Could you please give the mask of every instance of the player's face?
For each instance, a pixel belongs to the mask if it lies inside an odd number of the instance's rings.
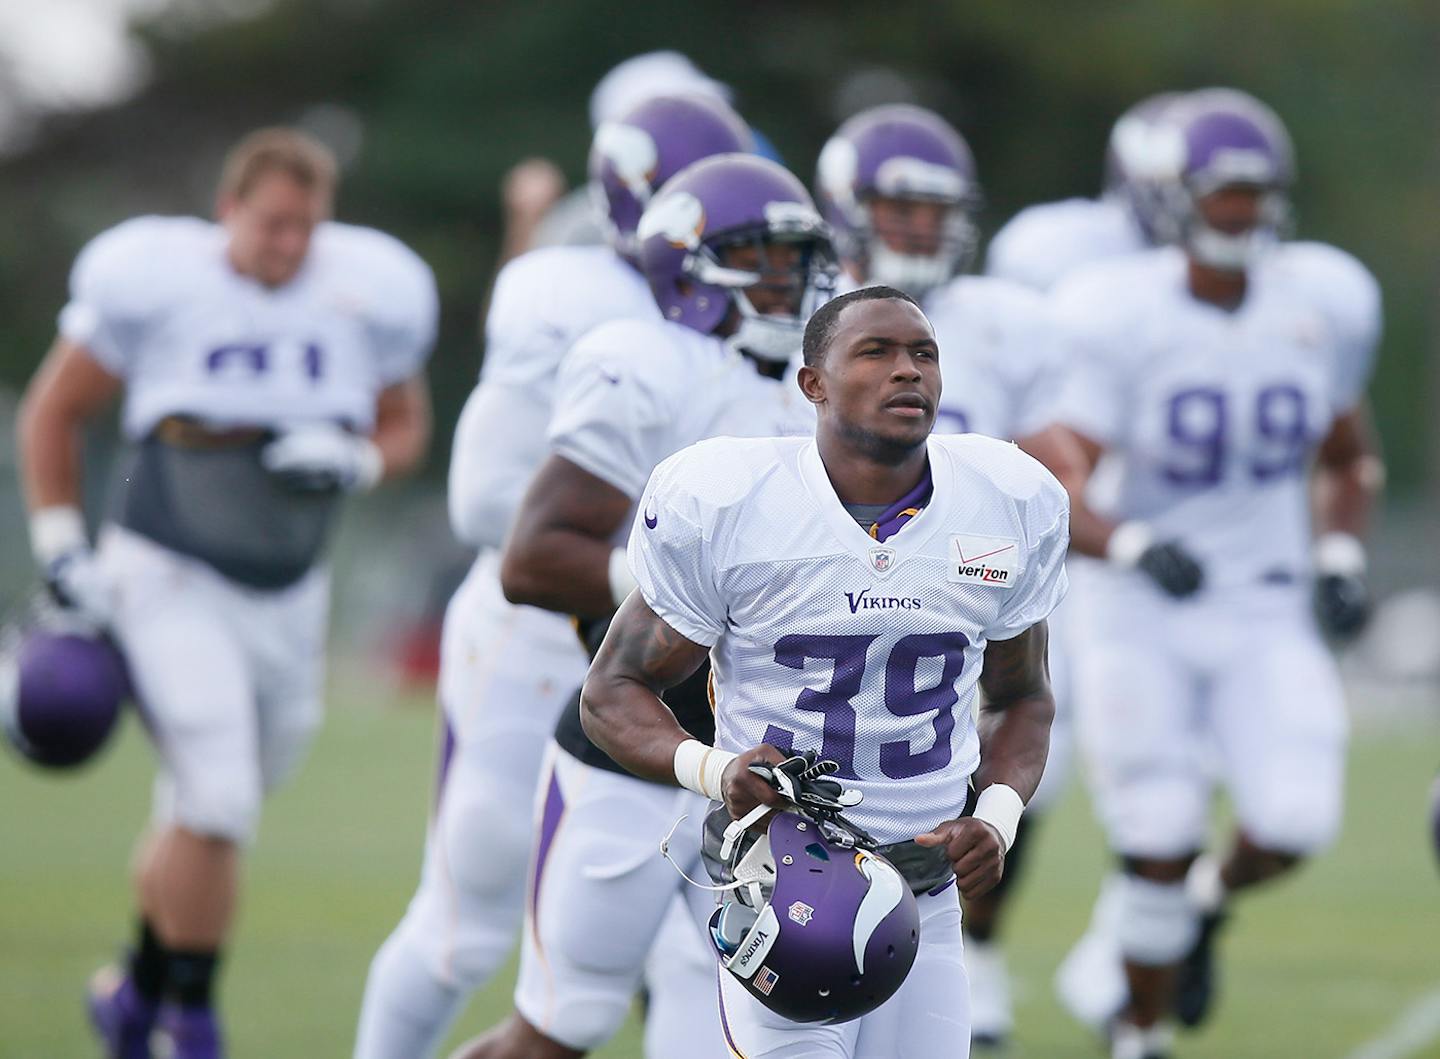
[[[270,172],[261,176],[243,198],[229,198],[221,202],[220,217],[229,235],[229,257],[236,270],[270,287],[278,287],[292,280],[303,265],[315,227],[329,215],[330,194],[323,188],[307,188],[285,172]]]
[[[869,200],[871,226],[890,251],[903,255],[932,256],[940,252],[947,216],[956,207],[931,201],[883,196],[876,196]]]
[[[802,369],[801,385],[821,416],[832,420],[836,428],[868,456],[886,462],[898,462],[924,442],[933,427],[941,386],[937,344],[931,323],[915,305],[896,299],[874,299],[855,303],[843,310],[834,336],[822,360],[814,367]]]
[[[721,264],[727,267],[761,274],[761,281],[743,290],[756,311],[763,315],[799,315],[804,293],[804,280],[801,270],[805,256],[805,248],[799,244],[783,242],[737,244],[720,248],[718,255]]]
[[[1210,227],[1227,235],[1241,235],[1255,228],[1261,223],[1263,207],[1263,189],[1255,185],[1236,184],[1224,186],[1196,200],[1196,208],[1202,221]]]

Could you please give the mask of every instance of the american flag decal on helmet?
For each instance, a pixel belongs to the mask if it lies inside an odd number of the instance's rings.
[[[754,988],[763,995],[769,996],[780,976],[767,966],[762,966],[756,974],[753,980]]]

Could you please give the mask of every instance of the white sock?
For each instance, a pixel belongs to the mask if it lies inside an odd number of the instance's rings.
[[[403,923],[380,948],[372,962],[367,980],[357,1032],[354,1059],[430,1059],[437,1051],[468,996],[467,992],[436,979],[429,971],[419,949],[410,940]]]

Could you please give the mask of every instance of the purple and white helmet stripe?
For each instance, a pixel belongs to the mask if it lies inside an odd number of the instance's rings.
[[[1179,175],[1182,145],[1169,131],[1168,121],[1183,93],[1166,92],[1147,97],[1127,109],[1112,127],[1105,156],[1104,185],[1105,194],[1124,202],[1147,241],[1156,244],[1173,239],[1175,234],[1165,211]]]
[[[1289,135],[1275,112],[1252,96],[1234,89],[1216,88],[1192,92],[1176,104],[1166,126],[1178,159],[1176,184],[1170,196],[1169,214],[1177,237],[1194,259],[1215,268],[1240,272],[1282,237],[1289,221],[1288,190],[1295,176],[1294,152]],[[1198,208],[1198,201],[1225,187],[1240,185],[1258,188],[1262,194],[1260,223],[1240,234],[1224,233],[1205,223]]]
[[[698,95],[674,95],[649,98],[617,120],[601,122],[593,137],[588,164],[592,201],[608,242],[620,253],[633,260],[639,251],[635,231],[642,213],[655,192],[666,180],[693,162],[712,155],[753,150],[753,139],[746,125],[730,107],[716,98]]]
[[[834,267],[829,231],[801,182],[779,164],[754,155],[730,154],[707,158],[688,167],[667,182],[642,216],[637,232],[640,247],[639,262],[664,317],[705,334],[713,333],[735,308],[740,320],[733,344],[763,358],[786,361],[799,349],[805,321],[833,290]],[[757,243],[788,242],[803,248],[796,282],[801,286],[797,311],[783,315],[761,315],[743,292],[763,280],[762,273],[725,266],[720,257],[724,246],[745,242]]]
[[[830,840],[813,820],[791,810],[773,816],[766,831],[733,867],[734,880],[711,921],[711,939],[724,969],[765,1007],[794,1022],[841,1023],[858,1018],[888,1000],[906,979],[918,951],[919,915],[915,898],[900,872],[880,855]]]
[[[966,265],[978,238],[971,216],[981,199],[976,168],[970,149],[959,132],[933,112],[912,105],[887,105],[868,109],[848,119],[824,145],[817,164],[816,192],[826,220],[833,226],[840,254],[863,267],[867,281],[896,286],[917,297],[943,283]],[[928,201],[950,206],[938,250],[929,256],[892,251],[875,230],[870,203],[876,197]]]

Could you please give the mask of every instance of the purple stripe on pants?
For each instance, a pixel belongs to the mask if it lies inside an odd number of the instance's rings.
[[[536,850],[532,883],[531,902],[532,920],[538,920],[538,897],[546,861],[565,809],[563,796],[559,785],[557,771],[552,767],[541,821],[539,841]]]
[[[438,812],[446,781],[453,760],[456,744],[454,730],[447,717],[442,716],[443,731],[440,744],[435,787],[433,799],[434,810]]]

